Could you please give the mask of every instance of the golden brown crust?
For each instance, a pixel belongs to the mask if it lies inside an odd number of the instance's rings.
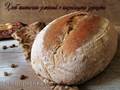
[[[117,47],[117,33],[114,28],[110,27],[112,26],[109,21],[105,18],[94,15],[89,14],[81,16],[83,18],[80,18],[80,14],[79,12],[75,13],[74,13],[66,15],[55,20],[46,26],[37,36],[33,44],[31,54],[31,62],[32,66],[36,73],[42,75],[40,76],[54,83],[60,84],[71,85],[85,82],[85,81],[90,79],[96,75],[104,70],[110,62],[114,55]],[[112,47],[109,46],[111,45]]]
[[[61,43],[62,43],[64,38],[68,31],[69,27],[68,28],[69,25],[68,24],[73,17],[78,15],[81,13],[77,13],[77,14],[69,16],[64,17],[66,18],[63,17],[59,19],[53,23],[52,24],[49,28],[50,29],[46,32],[44,40],[44,48],[47,50],[53,49],[59,47]],[[81,17],[82,19],[83,15],[83,13]]]
[[[73,15],[72,15],[68,17],[64,17],[66,18],[59,20],[61,19],[56,20],[56,21],[53,25],[52,24],[49,28],[44,37],[44,48],[47,50],[55,50],[61,46],[62,43],[62,49],[64,50],[63,52],[67,55],[73,52],[85,42],[83,41],[86,41],[94,36],[94,34],[95,34],[99,31],[98,29],[100,25],[98,24],[101,22],[101,18],[99,16],[91,15],[84,13],[86,14],[79,14],[81,13]],[[73,43],[75,44],[70,44]]]
[[[65,51],[62,51],[66,54],[72,53],[73,52],[82,45],[83,45],[83,43],[94,36],[99,30],[98,27],[99,29],[98,25],[99,27],[100,17],[96,16],[87,16],[89,17],[85,16],[87,17],[83,20],[81,21],[80,19],[80,22],[78,21],[79,19],[77,21],[76,19],[76,24],[74,24],[74,26],[72,27],[74,27],[70,34],[68,35],[66,39],[63,43],[63,50]],[[70,44],[73,43],[75,44]]]

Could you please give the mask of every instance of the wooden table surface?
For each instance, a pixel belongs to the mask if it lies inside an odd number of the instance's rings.
[[[14,44],[18,45],[18,42],[14,40],[9,40],[5,41],[0,41],[0,90],[50,90],[50,88],[40,81],[40,80],[36,75],[29,64],[25,61],[25,58],[22,52],[22,51],[21,47],[9,48],[5,50],[2,49],[3,45],[12,46],[10,45]],[[89,81],[88,81],[82,85],[78,86],[80,87],[80,90],[120,90],[120,43],[119,43],[118,47],[117,52],[111,63],[107,69],[102,73],[100,74],[96,77]],[[20,76],[22,75],[25,75],[29,77],[24,80],[20,80]],[[15,68],[11,68],[10,65],[12,64],[16,64],[19,66]],[[8,76],[4,76],[4,72],[7,72],[11,74]],[[120,40],[118,41],[120,42]]]

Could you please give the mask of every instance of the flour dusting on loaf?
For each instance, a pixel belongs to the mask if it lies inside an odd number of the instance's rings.
[[[58,84],[62,84],[69,85],[75,84],[82,83],[90,79],[104,70],[108,65],[112,59],[116,51],[117,45],[117,33],[114,28],[113,24],[107,19],[106,18],[91,14],[92,13],[80,12],[74,12],[61,17],[57,19],[56,19],[47,25],[36,37],[32,47],[31,56],[31,63],[33,68],[37,74],[46,79],[54,82]]]

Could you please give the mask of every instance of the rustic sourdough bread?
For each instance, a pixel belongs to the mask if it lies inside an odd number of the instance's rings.
[[[54,83],[59,84],[71,85],[73,84],[82,83],[90,79],[104,70],[108,65],[112,59],[116,51],[117,45],[117,34],[115,30],[113,25],[110,21],[105,18],[95,15],[89,13],[85,13],[76,12],[69,14],[56,19],[50,23],[41,31],[39,33],[35,39],[35,40],[32,47],[31,56],[31,62],[32,66],[36,73],[46,80],[51,81]]]

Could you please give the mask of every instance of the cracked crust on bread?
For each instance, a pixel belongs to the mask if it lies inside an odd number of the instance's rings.
[[[31,58],[31,62],[32,66],[36,73],[41,75],[41,77],[54,82],[57,84],[62,84],[69,85],[81,83],[85,82],[85,81],[90,79],[101,72],[105,69],[112,59],[116,51],[117,45],[117,34],[113,26],[110,21],[105,18],[95,15],[87,13],[84,13],[76,12],[61,17],[57,19],[56,19],[46,26],[36,37],[32,47]]]

